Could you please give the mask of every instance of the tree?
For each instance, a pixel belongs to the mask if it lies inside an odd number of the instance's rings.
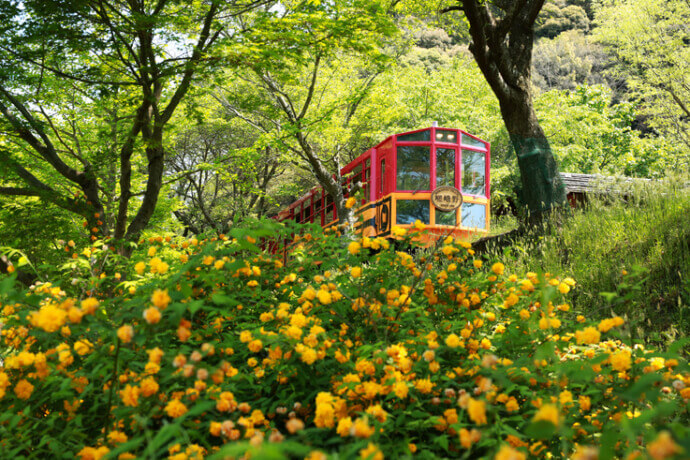
[[[182,201],[183,207],[174,212],[187,231],[197,234],[210,230],[226,234],[233,224],[251,215],[264,215],[270,205],[269,184],[285,170],[285,165],[270,145],[262,146],[255,132],[238,118],[228,120],[220,119],[209,119],[200,124],[184,129],[176,138],[166,161],[168,173],[183,177],[171,187],[175,196]]]
[[[647,117],[645,122],[659,133],[673,140],[685,153],[684,157],[678,157],[677,166],[687,166],[687,153],[690,149],[690,41],[690,3],[685,0],[608,0],[601,3],[595,11],[596,25],[592,35],[617,59],[611,73],[626,83],[629,98],[638,104],[641,113]]]
[[[608,59],[602,47],[578,30],[570,30],[562,33],[553,39],[542,38],[534,46],[532,72],[534,85],[542,90],[561,89],[574,90],[578,85],[589,84],[604,84],[605,80],[602,72]]]
[[[573,30],[577,30],[583,32],[589,32],[590,21],[587,15],[585,8],[570,1],[566,0],[547,0],[539,16],[535,25],[535,35],[538,37],[554,38],[563,32]]]
[[[663,139],[653,139],[640,137],[640,133],[632,129],[632,123],[635,117],[635,106],[629,102],[611,104],[611,91],[607,86],[579,86],[575,91],[563,91],[553,90],[540,95],[535,102],[537,108],[544,116],[542,126],[548,137],[556,158],[564,171],[578,173],[613,175],[625,175],[639,177],[653,177],[663,174],[668,164],[665,157],[666,143]]]
[[[82,2],[55,2],[51,0],[34,0],[23,2],[6,2],[0,10],[2,25],[0,46],[0,128],[0,161],[4,173],[0,183],[0,194],[15,196],[32,196],[85,218],[93,236],[111,236],[119,240],[136,241],[153,215],[163,183],[166,127],[200,71],[208,65],[222,29],[217,16],[264,2],[232,2],[231,8],[216,0],[190,4],[177,0],[136,1],[87,0]],[[138,156],[141,160],[141,172],[137,169]]]
[[[237,68],[224,85],[218,85],[215,95],[229,115],[241,118],[266,137],[272,137],[277,153],[291,154],[296,164],[308,169],[333,200],[340,224],[354,223],[354,210],[347,207],[340,169],[349,153],[349,124],[364,99],[385,67],[386,55],[383,50],[387,38],[395,34],[395,27],[388,13],[388,1],[339,0],[331,2],[302,2],[286,4],[282,16],[266,22],[263,16],[238,17],[239,24],[251,28],[253,35],[244,42],[244,50],[238,50],[236,59],[252,62],[249,69]],[[255,51],[258,43],[264,44],[259,55]]]
[[[565,193],[549,143],[540,125],[535,112],[531,89],[531,62],[535,23],[545,0],[520,0],[516,1],[500,0],[489,1],[471,0],[459,0],[456,5],[445,8],[445,12],[462,11],[469,23],[472,42],[469,48],[483,74],[498,99],[502,116],[516,152],[521,175],[523,200],[527,207],[532,219],[538,220],[544,213],[565,202]]]

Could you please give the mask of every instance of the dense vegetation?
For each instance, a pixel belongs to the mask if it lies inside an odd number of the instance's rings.
[[[267,254],[257,246],[254,237],[292,231],[273,223],[255,223],[249,228],[235,228],[229,237],[184,241],[155,238],[143,242],[130,260],[115,259],[106,246],[80,252],[72,269],[74,285],[41,284],[29,292],[15,291],[10,280],[2,284],[5,346],[10,346],[0,378],[3,391],[1,424],[3,452],[14,457],[75,455],[94,459],[111,452],[121,458],[188,458],[237,456],[249,451],[262,458],[271,452],[321,459],[325,453],[339,452],[344,457],[464,456],[506,459],[545,456],[580,458],[647,455],[660,460],[690,449],[686,406],[690,388],[690,370],[675,348],[662,352],[635,345],[633,326],[620,315],[595,320],[589,311],[573,307],[568,299],[577,282],[551,274],[515,273],[500,262],[482,263],[465,242],[442,239],[434,250],[416,257],[392,249],[388,240],[364,238],[343,246],[341,238],[315,228],[298,238],[291,257]]]
[[[690,450],[690,367],[688,363],[690,284],[689,104],[690,10],[687,0],[608,0],[486,1],[371,0],[103,1],[10,0],[0,4],[0,458],[46,458],[383,458],[685,458]],[[342,217],[352,212],[334,173],[390,134],[432,125],[463,128],[491,142],[492,210],[496,232],[515,228],[534,198],[519,159],[531,150],[550,150],[561,171],[646,179],[638,186],[611,194],[610,181],[580,209],[564,212],[496,249],[477,255],[468,242],[442,238],[434,248],[417,248],[414,240],[423,223],[409,232],[396,227],[394,239],[372,239],[334,230],[279,224],[267,218],[318,183],[332,195]],[[523,151],[513,103],[504,102],[516,87],[532,128],[546,136]],[[266,252],[267,241],[291,240],[289,254]]]

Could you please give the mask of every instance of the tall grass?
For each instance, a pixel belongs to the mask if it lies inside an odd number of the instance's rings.
[[[612,309],[618,314],[625,314],[636,325],[639,333],[651,342],[668,342],[690,334],[690,190],[688,177],[677,178],[628,189],[625,195],[606,193],[596,196],[591,196],[586,206],[573,211],[571,217],[556,216],[546,232],[540,235],[530,234],[518,238],[498,256],[509,259],[516,272],[528,270],[571,275],[579,283],[573,298],[574,305],[593,317],[610,315]],[[611,302],[612,296],[601,293],[614,293],[623,289],[634,294],[624,302]]]

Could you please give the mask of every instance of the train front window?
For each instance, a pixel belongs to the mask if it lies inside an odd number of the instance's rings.
[[[477,152],[468,150],[462,150],[462,192],[467,194],[474,195],[485,196],[485,174],[485,154],[481,152]]]
[[[461,207],[461,223],[463,227],[472,228],[478,228],[482,229],[486,228],[486,206],[481,204],[471,203],[463,203]]]
[[[436,225],[456,226],[457,212],[455,211],[446,212],[436,209],[435,212],[435,221]]]
[[[486,147],[485,143],[474,138],[466,134],[462,134],[462,144],[468,146],[478,148],[485,149]]]
[[[430,130],[426,130],[408,134],[398,135],[396,140],[399,142],[427,142],[431,140]]]
[[[455,131],[446,130],[442,130],[436,129],[435,141],[438,142],[453,143],[457,143],[457,135]]]
[[[397,149],[397,190],[430,190],[430,146],[399,146]]]
[[[447,186],[455,187],[455,150],[446,148],[436,148],[436,187]]]
[[[396,200],[396,220],[397,224],[413,224],[417,219],[426,224],[430,224],[430,204],[428,200]]]

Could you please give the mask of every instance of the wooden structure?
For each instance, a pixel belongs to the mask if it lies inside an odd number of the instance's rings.
[[[652,181],[648,179],[623,177],[607,176],[595,174],[560,173],[565,189],[567,199],[571,207],[578,207],[583,205],[587,202],[588,196],[595,195],[614,196],[626,199],[633,193],[636,188],[647,185]]]

